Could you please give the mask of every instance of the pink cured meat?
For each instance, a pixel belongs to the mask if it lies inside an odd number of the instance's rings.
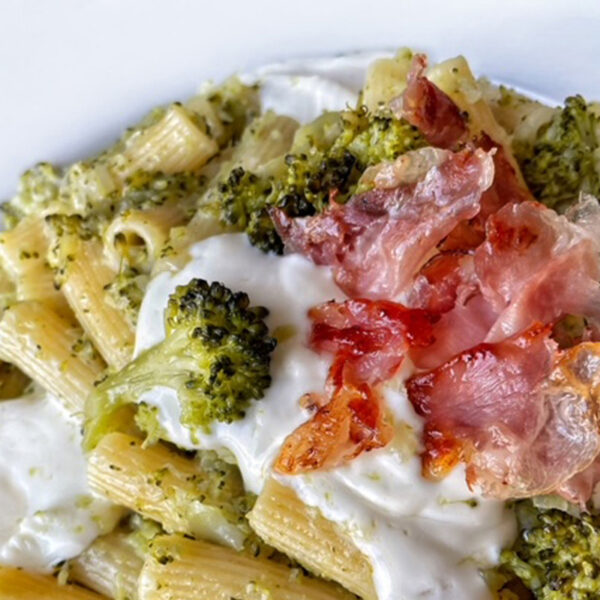
[[[407,383],[409,398],[418,413],[425,418],[423,470],[425,476],[434,479],[443,477],[460,461],[467,463],[467,483],[485,495],[502,499],[526,497],[555,492],[567,494],[566,484],[590,467],[600,451],[600,429],[597,387],[600,382],[600,344],[583,343],[561,354],[549,337],[550,328],[536,325],[524,333],[497,344],[483,344],[464,352],[435,370],[413,376]],[[589,493],[589,486],[583,491]]]
[[[332,203],[322,214],[302,219],[288,217],[281,209],[272,211],[273,219],[288,251],[299,252],[312,259],[315,263],[333,266],[336,282],[351,297],[398,299],[410,289],[416,272],[441,240],[447,236],[458,223],[478,214],[481,195],[492,183],[494,170],[492,158],[482,150],[464,150],[457,153],[448,153],[447,160],[429,169],[419,181],[403,184],[393,189],[376,189],[354,197],[345,205]]]

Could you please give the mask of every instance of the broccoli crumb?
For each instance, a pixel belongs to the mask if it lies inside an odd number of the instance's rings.
[[[503,551],[501,555],[500,566],[494,576],[495,581],[502,583],[497,586],[500,598],[523,598],[532,597],[538,600],[592,600],[600,597],[600,516],[590,514],[570,514],[561,510],[536,508],[530,501],[522,501],[515,506],[520,530],[517,539],[512,547]],[[519,589],[529,591],[529,595],[515,595]]]
[[[600,176],[598,168],[598,162],[600,158],[599,142],[597,133],[599,125],[598,119],[581,96],[574,96],[566,99],[563,109],[555,115],[551,121],[540,128],[533,144],[515,149],[526,182],[537,199],[548,206],[559,210],[576,200],[581,192],[588,193],[596,196],[600,195]]]

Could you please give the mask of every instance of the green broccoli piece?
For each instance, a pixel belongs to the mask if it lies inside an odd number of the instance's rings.
[[[502,551],[499,571],[506,577],[503,589],[518,589],[519,584],[529,590],[533,597],[539,600],[591,600],[600,596],[600,516],[585,513],[578,515],[553,508],[549,509],[535,508],[529,500],[517,503],[516,509],[520,531],[518,538],[512,548]]]
[[[25,215],[35,213],[55,202],[58,198],[62,174],[58,168],[48,163],[41,163],[24,172],[20,179],[17,194],[11,201],[2,203],[2,209],[6,225],[10,228],[14,227]]]
[[[322,118],[300,131],[290,153],[270,164],[267,172],[251,173],[239,166],[235,167],[220,180],[211,206],[224,224],[246,232],[251,243],[264,251],[283,253],[283,244],[274,227],[268,211],[273,207],[281,208],[289,215],[295,217],[309,216],[322,211],[329,202],[330,194],[335,191],[337,202],[345,202],[356,189],[356,185],[365,168],[386,160],[392,160],[406,152],[426,145],[426,141],[416,129],[406,122],[385,114],[370,114],[363,108],[338,114],[336,123]]]
[[[246,231],[251,243],[266,252],[272,250],[278,253],[282,253],[283,245],[273,226],[267,210],[271,206],[269,198],[273,190],[273,183],[268,177],[260,177],[239,166],[233,169],[223,181],[219,182],[217,189],[219,218],[225,226]]]
[[[109,427],[113,418],[124,405],[136,403],[143,393],[157,386],[169,387],[177,391],[181,407],[181,422],[193,431],[200,427],[207,430],[213,421],[230,422],[243,418],[250,401],[260,399],[271,383],[269,371],[271,354],[276,345],[276,340],[270,336],[264,320],[268,313],[265,307],[250,307],[249,297],[243,292],[234,293],[220,283],[209,284],[205,280],[195,279],[183,286],[179,286],[170,297],[165,313],[165,340],[143,353],[125,368],[99,384],[89,398],[86,407],[86,445],[93,448]]]
[[[600,179],[598,164],[600,157],[597,130],[599,123],[596,116],[581,96],[573,96],[566,99],[564,108],[548,123],[540,128],[532,145],[515,149],[526,182],[537,199],[551,208],[563,208],[566,204],[576,201],[580,191],[598,196],[600,192]]]

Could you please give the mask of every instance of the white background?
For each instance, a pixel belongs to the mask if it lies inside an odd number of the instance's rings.
[[[439,0],[228,0],[207,1],[173,0],[0,0],[0,199],[13,193],[20,171],[41,159],[62,163],[78,159],[105,146],[153,105],[190,96],[203,79],[215,78],[292,57],[324,55],[352,50],[391,48],[406,45],[430,51],[437,59],[461,53],[467,55],[476,71],[558,100],[570,93],[581,92],[592,98],[600,98],[600,1],[596,0]]]

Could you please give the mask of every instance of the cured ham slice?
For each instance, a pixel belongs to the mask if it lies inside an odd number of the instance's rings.
[[[570,502],[579,506],[584,510],[588,501],[592,496],[597,483],[600,481],[600,458],[597,457],[592,464],[582,471],[578,473],[565,482],[556,489],[555,493]]]
[[[533,196],[521,181],[514,168],[509,160],[503,147],[494,143],[490,137],[484,134],[475,144],[488,152],[494,150],[493,155],[495,175],[492,186],[482,194],[479,213],[471,220],[459,223],[446,239],[440,247],[443,250],[466,250],[473,249],[480,245],[485,239],[485,224],[489,216],[493,214],[506,204],[534,200]]]
[[[335,466],[366,451],[384,446],[391,440],[393,433],[391,425],[387,423],[379,384],[393,377],[401,366],[406,350],[412,346],[426,345],[431,342],[431,317],[425,311],[409,310],[398,304],[386,301],[350,300],[343,303],[328,303],[314,308],[309,313],[313,326],[310,344],[317,351],[331,353],[334,357],[324,394],[310,394],[305,400],[306,405],[315,410],[315,415],[287,438],[275,466],[280,473],[297,473]]]
[[[485,495],[501,499],[526,497],[559,491],[566,482],[589,467],[600,452],[600,408],[597,394],[600,383],[600,344],[583,343],[560,355],[550,337],[550,328],[537,325],[524,333],[498,344],[482,344],[461,354],[435,370],[413,376],[407,383],[408,396],[416,410],[425,420],[423,470],[425,476],[434,479],[443,477],[460,461],[467,463],[467,483]]]
[[[428,369],[435,368],[456,354],[484,342],[499,342],[523,331],[537,322],[554,323],[568,314],[587,317],[594,338],[598,339],[600,332],[600,245],[597,234],[600,224],[600,208],[596,200],[587,198],[572,209],[568,219],[536,202],[526,202],[506,205],[489,218],[486,227],[486,240],[472,254],[443,253],[433,258],[429,266],[425,266],[417,277],[409,298],[409,305],[444,312],[434,329],[435,342],[426,350],[416,349],[411,352],[411,358],[418,367]],[[447,269],[434,278],[427,273],[437,262],[442,260]]]
[[[600,266],[598,241],[579,225],[536,202],[525,202],[505,206],[489,218],[486,228],[486,240],[474,253],[475,270],[483,296],[498,313],[498,317],[486,337],[486,341],[495,342],[516,334],[537,321],[550,323],[567,314],[583,315],[600,323]]]
[[[481,197],[481,210],[471,221],[459,223],[443,243],[442,250],[471,249],[476,247],[484,240],[484,226],[487,218],[505,204],[534,199],[506,155],[504,148],[485,133],[481,134],[477,139],[470,139],[466,119],[452,99],[424,76],[427,60],[424,55],[418,54],[413,60],[413,64],[407,80],[407,87],[401,96],[391,102],[391,108],[398,117],[404,118],[418,129],[432,145],[443,148],[455,149],[467,143],[487,151],[493,150],[495,173],[494,183]]]
[[[288,251],[301,252],[318,264],[332,265],[337,283],[349,296],[358,297],[398,299],[411,286],[414,275],[440,241],[448,235],[458,223],[477,215],[481,194],[491,185],[493,178],[493,159],[482,150],[466,150],[456,153],[446,153],[446,160],[429,168],[418,180],[400,184],[393,188],[376,189],[354,197],[345,205],[333,203],[320,215],[301,219],[288,217],[282,210],[274,210],[271,215]],[[423,150],[412,153],[413,159],[422,163]],[[412,159],[406,154],[404,161]]]
[[[418,128],[431,145],[442,148],[455,149],[459,143],[468,140],[468,128],[464,117],[452,99],[424,76],[424,72],[427,66],[427,57],[421,53],[414,56],[411,70],[408,76],[406,88],[401,96],[391,102],[392,111],[400,118],[405,118],[409,123]]]

